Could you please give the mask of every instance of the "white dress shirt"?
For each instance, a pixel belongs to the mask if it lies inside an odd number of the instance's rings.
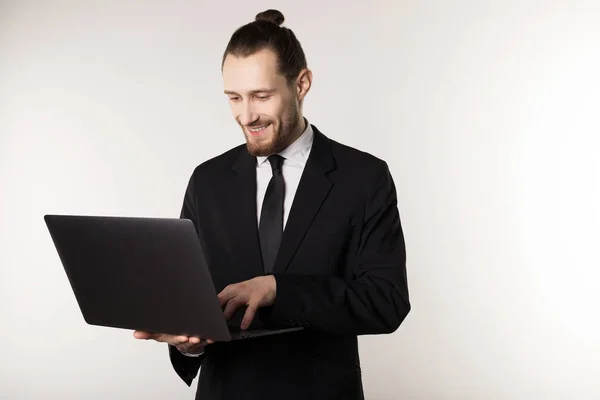
[[[307,127],[299,138],[279,153],[284,158],[282,166],[282,172],[285,184],[284,203],[284,215],[283,226],[285,227],[294,198],[309,155],[312,147],[313,137],[313,129],[305,118]],[[257,221],[260,221],[261,210],[264,197],[269,183],[272,177],[272,171],[268,157],[257,157],[257,203]]]
[[[283,223],[285,227],[297,189],[312,147],[314,133],[309,122],[305,118],[306,124],[306,129],[299,138],[279,153],[276,153],[283,157],[282,172],[285,184],[284,203],[284,219]],[[268,185],[272,177],[272,169],[267,157],[257,157],[256,173],[257,185],[257,223],[260,219],[262,205]],[[181,352],[187,356],[194,357],[200,356],[203,353],[197,354]]]

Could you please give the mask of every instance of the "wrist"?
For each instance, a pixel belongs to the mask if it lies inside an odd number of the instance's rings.
[[[204,353],[202,352],[197,353],[195,352],[187,352],[180,349],[178,349],[180,353],[186,356],[191,357],[198,357],[202,355]]]

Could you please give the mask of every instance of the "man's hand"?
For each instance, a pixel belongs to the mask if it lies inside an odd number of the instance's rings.
[[[134,335],[135,338],[143,340],[154,340],[158,342],[163,342],[175,346],[180,352],[194,354],[198,354],[204,352],[204,347],[208,344],[214,343],[214,341],[201,339],[197,337],[191,337],[179,335],[175,335],[155,333],[140,331],[135,330]]]
[[[270,306],[274,303],[276,295],[276,279],[271,275],[261,276],[242,282],[226,286],[219,294],[218,297],[222,306],[227,305],[224,311],[224,315],[227,320],[232,318],[238,308],[247,306],[245,314],[240,327],[243,330],[247,329],[250,325],[254,318],[258,308],[263,307]]]

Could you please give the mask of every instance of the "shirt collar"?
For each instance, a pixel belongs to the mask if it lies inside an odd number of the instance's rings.
[[[314,133],[312,127],[306,118],[303,118],[306,124],[306,128],[302,135],[287,147],[277,154],[281,155],[287,162],[303,166],[306,164],[312,145]],[[260,166],[267,160],[268,156],[257,156],[257,165]]]

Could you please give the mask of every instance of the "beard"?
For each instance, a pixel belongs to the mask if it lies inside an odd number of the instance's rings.
[[[246,128],[242,126],[243,133],[246,137],[246,146],[249,153],[253,156],[267,156],[281,151],[289,145],[299,124],[299,111],[294,105],[289,106],[280,121],[269,119],[261,119],[251,126],[258,127],[267,124],[271,125],[266,129],[271,129],[271,137],[267,140],[256,141],[246,132]]]

